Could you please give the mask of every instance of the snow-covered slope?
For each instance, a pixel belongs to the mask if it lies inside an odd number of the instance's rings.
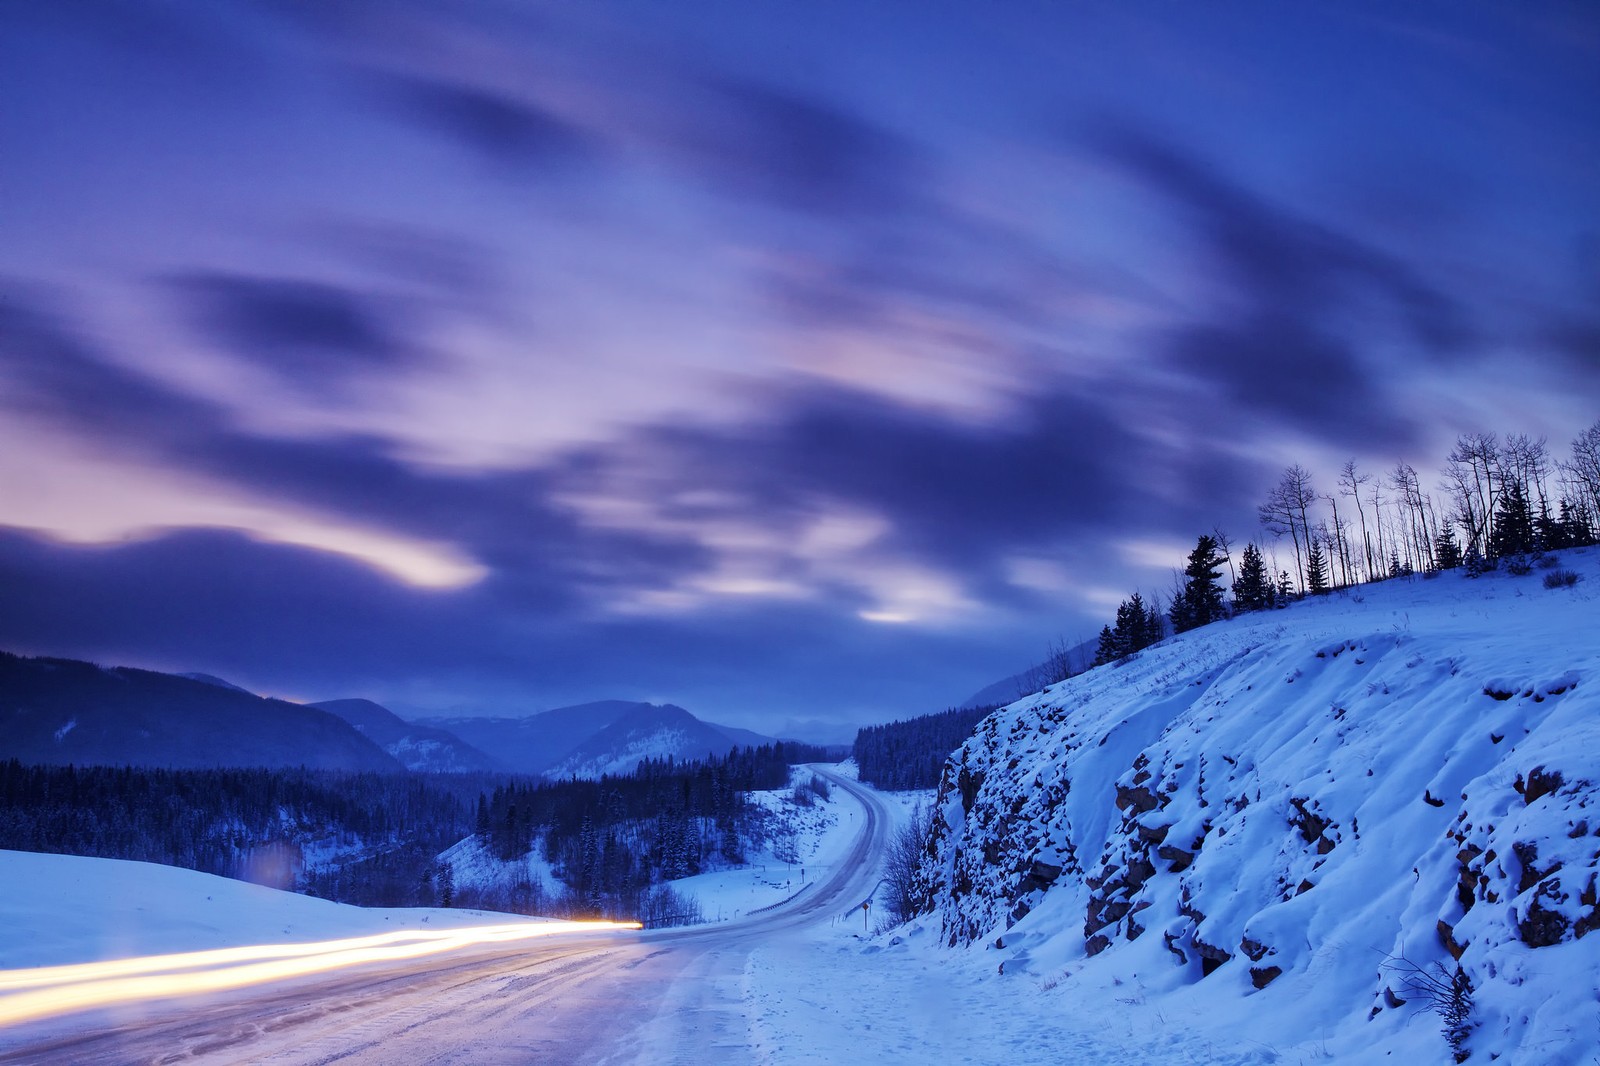
[[[1600,945],[1596,874],[1600,843],[1600,553],[1567,552],[1562,564],[1583,575],[1576,587],[1544,588],[1543,573],[1400,579],[1206,627],[1018,702],[988,718],[948,764],[936,807],[934,851],[920,873],[945,941],[995,953],[1003,973],[1032,973],[1080,1005],[1115,985],[1163,996],[1200,1026],[1249,1024],[1252,1039],[1305,1046],[1342,1061],[1384,1061],[1387,1051],[1445,1063],[1452,1056],[1414,971],[1450,983],[1458,970],[1470,982],[1467,1051],[1518,1062],[1589,1062],[1600,1044]]]
[[[724,755],[736,744],[720,729],[696,718],[690,712],[674,705],[640,704],[635,708],[584,740],[545,772],[546,777],[561,779],[570,777],[595,778],[608,774],[631,774],[642,759],[671,757],[678,761],[704,758],[708,755]]]
[[[467,910],[360,908],[202,873],[149,863],[0,850],[0,880],[7,886],[0,899],[0,970],[78,963],[143,955],[207,950],[248,945],[304,942],[415,929],[434,929],[493,922],[541,922],[545,920]]]

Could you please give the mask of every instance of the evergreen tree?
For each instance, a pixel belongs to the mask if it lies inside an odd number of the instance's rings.
[[[1326,563],[1320,542],[1313,541],[1309,551],[1306,563],[1308,590],[1312,595],[1323,595],[1329,591]]]
[[[1278,577],[1276,592],[1273,605],[1277,607],[1287,607],[1295,598],[1293,580],[1286,569],[1280,569]]]
[[[1456,541],[1451,527],[1447,524],[1439,534],[1435,543],[1434,554],[1436,567],[1440,570],[1451,570],[1461,566],[1463,559],[1461,551]]]
[[[1211,535],[1201,535],[1191,552],[1184,572],[1186,580],[1181,592],[1175,597],[1169,613],[1175,632],[1182,632],[1205,625],[1225,616],[1223,593],[1218,581],[1221,575],[1221,567],[1227,560],[1221,553],[1217,540]]]
[[[1140,594],[1136,592],[1119,606],[1113,631],[1123,655],[1129,655],[1148,645],[1147,635],[1149,624],[1148,612]]]
[[[1273,598],[1273,587],[1260,550],[1251,542],[1244,550],[1239,577],[1233,587],[1235,609],[1242,612],[1260,611],[1270,606]]]
[[[1092,665],[1097,666],[1113,662],[1123,654],[1115,634],[1110,625],[1104,625],[1099,635],[1097,650]]]
[[[440,907],[449,908],[454,905],[455,893],[453,867],[448,862],[440,862],[437,877]]]
[[[1596,543],[1596,532],[1588,507],[1584,502],[1563,498],[1561,502],[1560,515],[1558,523],[1561,528],[1565,547],[1580,547]]]
[[[1559,550],[1573,546],[1566,540],[1566,531],[1562,522],[1551,514],[1547,503],[1542,502],[1539,513],[1533,518],[1533,527],[1534,541],[1538,550],[1549,551]]]
[[[1164,615],[1158,603],[1153,601],[1148,607],[1145,616],[1146,620],[1141,647],[1147,647],[1159,642],[1166,636],[1165,621]]]
[[[1512,480],[1502,491],[1494,521],[1494,527],[1489,540],[1489,553],[1491,558],[1496,560],[1510,556],[1524,554],[1534,549],[1534,534],[1531,510],[1521,485]]]

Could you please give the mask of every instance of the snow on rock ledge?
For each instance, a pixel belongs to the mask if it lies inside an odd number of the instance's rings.
[[[1600,555],[1593,550],[1564,558],[1586,578],[1574,589],[1545,590],[1534,577],[1402,579],[1203,628],[1020,701],[988,717],[946,766],[919,888],[951,946],[982,943],[1009,956],[1003,972],[1094,966],[1170,965],[1164,986],[1268,996],[1285,1025],[1355,1025],[1366,1043],[1398,1032],[1416,1012],[1405,966],[1467,974],[1478,1006],[1468,1047],[1501,1054],[1575,1027],[1600,1044],[1595,975],[1600,972],[1596,870],[1600,848]]]

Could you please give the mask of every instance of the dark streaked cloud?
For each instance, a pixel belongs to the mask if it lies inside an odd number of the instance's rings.
[[[7,371],[0,379],[0,400],[8,406],[94,436],[155,441],[185,430],[205,431],[216,427],[219,412],[208,402],[176,391],[147,375],[104,359],[60,323],[60,315],[27,290],[14,286],[9,290],[0,286],[0,365]]]
[[[502,91],[461,81],[413,74],[371,74],[365,78],[375,95],[400,114],[424,128],[441,135],[484,160],[513,172],[541,172],[594,161],[598,154],[598,143],[589,133],[533,102]]]
[[[137,542],[106,546],[68,545],[0,525],[0,647],[26,654],[70,654],[110,664],[130,663],[181,672],[200,662],[237,684],[300,700],[379,694],[392,708],[520,714],[588,700],[595,693],[652,701],[685,694],[697,709],[729,723],[776,730],[777,716],[822,712],[826,720],[806,736],[837,741],[853,736],[853,721],[874,717],[885,704],[941,705],[951,699],[949,679],[935,675],[890,680],[877,669],[910,646],[961,675],[998,673],[1015,659],[1005,640],[914,634],[840,620],[831,610],[737,607],[663,626],[651,619],[603,619],[582,625],[492,587],[426,592],[395,585],[364,565],[326,553],[259,541],[232,530],[173,530]]]
[[[693,545],[663,542],[642,533],[594,533],[579,529],[572,518],[548,504],[549,475],[536,470],[422,470],[397,457],[399,443],[372,435],[271,436],[240,428],[223,405],[182,392],[115,361],[74,335],[47,312],[27,307],[15,296],[0,302],[0,358],[9,387],[0,390],[0,402],[80,434],[110,451],[141,456],[275,499],[404,534],[452,543],[496,570],[524,597],[546,606],[579,607],[585,596],[612,586],[656,579],[693,564],[699,554]]]
[[[1313,315],[1366,289],[1393,303],[1416,340],[1431,354],[1448,357],[1469,344],[1473,337],[1465,307],[1418,275],[1414,268],[1370,244],[1280,207],[1177,146],[1125,126],[1105,131],[1093,139],[1109,158],[1123,165],[1186,211],[1215,254],[1216,262],[1256,304],[1292,315]]]
[[[822,99],[745,79],[717,78],[710,81],[711,103],[702,114],[687,113],[684,117],[692,126],[686,141],[703,173],[712,181],[793,209],[837,219],[867,220],[908,210],[919,200],[918,183],[925,175],[926,160],[906,138],[869,119],[848,113]]]
[[[1412,419],[1383,377],[1387,368],[1362,352],[1376,337],[1401,338],[1399,347],[1420,365],[1451,365],[1471,353],[1476,342],[1470,314],[1460,301],[1428,281],[1414,267],[1371,244],[1280,207],[1173,144],[1125,127],[1101,132],[1090,140],[1109,158],[1177,206],[1231,292],[1220,316],[1171,331],[1166,357],[1192,377],[1204,394],[1227,396],[1243,412],[1352,441],[1379,439],[1394,447],[1413,443]]]
[[[1585,374],[1600,377],[1600,316],[1588,319],[1571,319],[1551,325],[1547,337],[1554,350],[1566,357],[1575,369]]]
[[[194,271],[166,279],[166,287],[181,306],[184,315],[209,340],[264,367],[289,384],[311,392],[362,374],[403,369],[424,362],[420,349],[405,337],[416,325],[405,321],[397,309],[339,286],[316,281]]]
[[[92,3],[0,12],[0,142],[11,144],[0,270],[53,288],[0,287],[0,521],[38,531],[0,539],[13,606],[0,641],[63,654],[98,649],[252,679],[317,679],[317,696],[414,694],[416,705],[627,696],[802,718],[916,714],[1024,666],[1056,632],[1092,632],[1127,590],[1165,581],[1201,529],[1251,535],[1255,498],[1283,464],[1350,452],[1366,467],[1404,457],[1426,470],[1438,441],[1463,430],[1524,430],[1562,441],[1593,419],[1595,258],[1594,63],[1520,19],[1480,5],[1406,19],[1404,34],[1319,6],[1236,13],[1022,5],[999,12],[806,5],[704,13],[677,5],[173,3],[156,14]],[[1081,113],[1142,118],[1070,138],[1036,117],[1063,100]]]

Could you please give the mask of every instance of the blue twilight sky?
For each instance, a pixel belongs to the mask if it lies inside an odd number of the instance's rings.
[[[1592,3],[954,3],[108,2],[0,6],[0,648],[215,674],[290,699],[369,695],[405,712],[521,713],[597,698],[669,699],[717,720],[812,738],[847,738],[857,724],[937,710],[1038,659],[1051,640],[1091,635],[1133,588],[1162,592],[1196,535],[1216,525],[1253,539],[1254,506],[1287,463],[1304,462],[1330,491],[1338,464],[1414,462],[1426,485],[1459,432],[1547,434],[1556,453],[1600,414],[1600,8]]]

